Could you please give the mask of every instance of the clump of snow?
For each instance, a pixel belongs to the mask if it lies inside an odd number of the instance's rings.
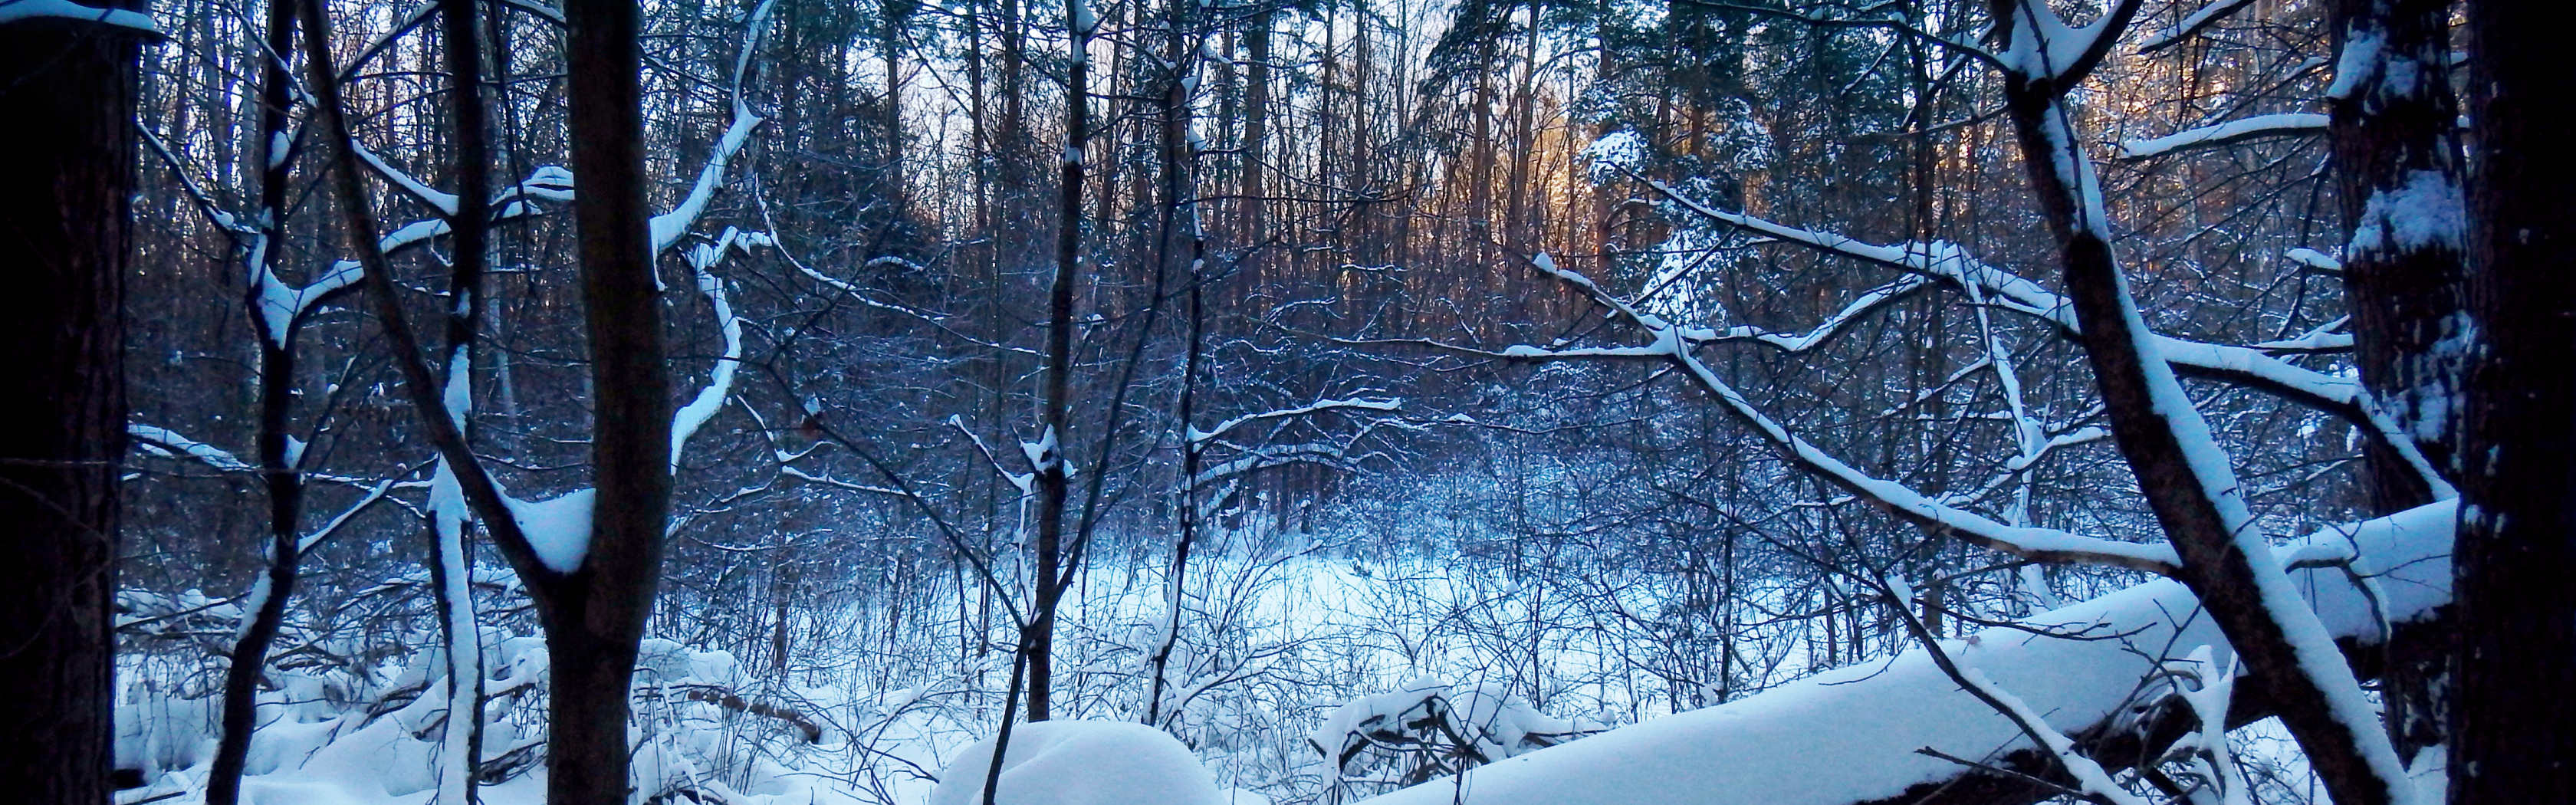
[[[2346,250],[2348,255],[2388,248],[2415,250],[2438,244],[2455,250],[2464,249],[2465,201],[2459,184],[2439,171],[2413,171],[2402,187],[2377,191],[2366,201],[2365,209]]]
[[[2326,96],[2332,98],[2345,98],[2374,72],[2383,60],[2385,33],[2377,28],[2357,28],[2349,32],[2335,69],[2335,79],[2326,91]]]
[[[571,573],[578,569],[586,558],[589,545],[595,490],[583,489],[549,500],[532,502],[506,498],[514,518],[541,562],[549,569],[559,573]]]
[[[1073,720],[1026,723],[1015,727],[996,787],[995,805],[1223,805],[1228,802],[1208,772],[1180,741],[1156,728],[1127,722]],[[994,737],[970,745],[941,775],[941,783],[930,796],[929,805],[980,805],[994,750]]]
[[[1599,182],[1636,168],[1645,158],[1649,150],[1644,139],[1633,130],[1620,130],[1603,136],[1585,148],[1582,154],[1589,159],[1590,169],[1595,181]]]

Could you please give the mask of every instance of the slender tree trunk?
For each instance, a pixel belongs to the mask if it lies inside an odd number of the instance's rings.
[[[1163,181],[1161,222],[1164,262],[1157,270],[1182,270],[1188,284],[1189,321],[1181,390],[1177,404],[1177,419],[1182,424],[1180,495],[1178,510],[1180,533],[1166,583],[1167,621],[1151,661],[1145,724],[1161,726],[1170,657],[1177,642],[1184,597],[1184,582],[1197,531],[1199,497],[1197,483],[1202,458],[1199,441],[1194,438],[1196,383],[1201,363],[1204,314],[1199,280],[1205,237],[1194,198],[1196,155],[1192,150],[1189,76],[1195,75],[1198,44],[1195,14],[1198,0],[1167,0],[1168,44],[1163,59],[1172,72],[1165,82],[1161,113],[1163,120],[1160,167]]]
[[[636,0],[570,0],[564,4],[569,54],[569,123],[580,190],[574,202],[593,391],[592,469],[596,492],[586,560],[537,599],[546,619],[553,671],[548,799],[554,805],[623,805],[630,783],[626,731],[632,670],[658,581],[671,492],[671,405],[660,301],[653,271],[646,201],[641,94],[640,12]]]
[[[1084,0],[1066,0],[1071,52],[1066,87],[1066,135],[1060,156],[1060,197],[1055,272],[1050,291],[1042,412],[1041,451],[1036,458],[1038,505],[1033,616],[1022,635],[1021,650],[1027,659],[1028,721],[1044,721],[1051,717],[1051,660],[1055,610],[1062,596],[1061,555],[1070,488],[1064,449],[1069,428],[1074,288],[1080,273],[1080,249],[1083,238],[1083,190],[1088,127],[1089,46],[1095,23]]]
[[[1536,147],[1535,101],[1540,9],[1534,2],[1529,8],[1529,26],[1525,34],[1517,85],[1511,97],[1513,120],[1513,153],[1507,181],[1505,220],[1503,242],[1516,252],[1524,252],[1530,249],[1533,204],[1531,198]]]
[[[882,108],[885,143],[884,175],[888,177],[885,191],[899,219],[908,208],[908,176],[904,160],[904,143],[901,66],[900,61],[903,27],[911,12],[911,0],[881,0],[879,41],[880,55],[885,76],[886,94]]]
[[[288,192],[292,143],[287,142],[292,85],[283,59],[263,59],[260,128],[253,149],[262,158],[259,235],[264,242],[245,257],[247,272],[243,302],[258,354],[259,415],[256,450],[268,515],[267,566],[257,581],[231,652],[222,695],[221,730],[207,778],[205,800],[208,805],[231,805],[238,801],[240,782],[256,724],[256,693],[264,675],[266,656],[275,639],[296,582],[300,558],[298,533],[304,484],[287,450],[293,394],[295,322],[274,330],[266,324],[264,279],[272,274],[274,257],[283,239],[282,214]],[[274,52],[291,54],[296,0],[279,0],[267,6],[265,40]]]
[[[445,338],[447,349],[446,382],[463,409],[448,412],[469,444],[475,432],[470,418],[477,323],[485,304],[483,288],[489,259],[491,157],[488,120],[483,100],[483,66],[479,27],[474,0],[440,0],[442,35],[450,81],[449,104],[453,118],[458,202],[450,224],[452,251]],[[446,641],[448,718],[443,737],[440,780],[442,802],[480,802],[475,775],[482,753],[484,680],[479,625],[472,599],[470,549],[466,542],[470,511],[462,509],[461,498],[443,500],[433,508],[431,577],[437,592],[438,621]],[[442,482],[453,483],[453,468],[441,467]]]
[[[1245,34],[1245,52],[1247,60],[1244,109],[1245,115],[1241,147],[1241,217],[1234,241],[1256,248],[1264,239],[1265,184],[1272,67],[1270,63],[1273,23],[1273,12],[1265,10],[1253,14]],[[1257,256],[1247,253],[1240,273],[1258,277]]]
[[[117,481],[126,446],[122,292],[130,251],[136,34],[85,19],[31,18],[0,24],[0,115],[11,121],[15,152],[0,169],[0,255],[6,255],[5,281],[22,305],[0,325],[0,397],[15,401],[15,425],[0,429],[0,522],[9,530],[0,551],[0,688],[16,698],[0,712],[0,788],[11,801],[40,805],[95,805],[109,800],[112,753],[112,602],[119,508]]]
[[[2454,558],[2456,611],[2460,622],[2453,677],[2450,801],[2462,805],[2571,801],[2576,793],[2576,672],[2576,567],[2576,373],[2576,277],[2567,260],[2576,243],[2576,157],[2565,150],[2568,99],[2576,97],[2576,71],[2569,71],[2553,8],[2540,4],[2471,0],[2467,5],[2473,52],[2469,83],[2477,158],[2468,195],[2473,366],[2469,373],[2467,437],[2461,445],[2462,514]]]

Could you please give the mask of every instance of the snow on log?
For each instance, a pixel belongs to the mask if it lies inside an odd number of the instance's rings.
[[[1228,800],[1220,794],[1213,777],[1182,743],[1158,729],[1131,722],[1071,720],[1034,722],[1017,725],[1010,736],[1009,752],[996,785],[995,805],[1221,805]],[[966,748],[941,775],[941,783],[930,795],[929,805],[979,805],[995,742],[990,736]]]
[[[1372,805],[1428,805],[1453,802],[1528,805],[1607,805],[1611,803],[1811,805],[1930,800],[1947,789],[2001,777],[1916,752],[1925,748],[1968,759],[1997,759],[2033,748],[2013,723],[1961,689],[1919,648],[1889,660],[1838,669],[1725,705],[1669,716],[1508,759],[1366,801]],[[2206,644],[2221,665],[2231,656],[2221,635],[2178,581],[2158,580],[2031,617],[2022,626],[2083,640],[2003,627],[1944,642],[1950,655],[2014,693],[2058,731],[2075,736],[2107,734],[2106,726],[2129,726],[2139,682],[2164,660],[2184,658]],[[2455,503],[2441,502],[2364,523],[2332,528],[2278,547],[2276,557],[2297,567],[2290,576],[2335,637],[2376,643],[2390,625],[2426,620],[2449,601],[2449,554]],[[2373,582],[2367,594],[2333,558],[2357,555],[2350,571]]]

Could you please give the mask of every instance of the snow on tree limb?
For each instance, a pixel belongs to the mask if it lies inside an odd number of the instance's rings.
[[[2122,159],[2140,159],[2187,151],[2271,138],[2318,135],[2324,134],[2329,121],[2328,115],[2308,113],[2287,113],[2262,115],[2189,129],[2160,137],[2121,141],[2118,154]]]
[[[1309,405],[1237,416],[1203,432],[1191,426],[1187,431],[1187,439],[1194,443],[1203,443],[1217,438],[1236,427],[1256,421],[1300,416],[1321,411],[1353,409],[1388,412],[1401,410],[1402,402],[1401,398],[1350,398],[1324,400]]]
[[[700,244],[687,255],[700,292],[709,301],[724,342],[723,352],[716,360],[708,382],[690,402],[675,412],[671,438],[670,463],[673,473],[677,472],[685,445],[701,426],[719,411],[732,392],[733,382],[742,358],[743,344],[741,319],[733,312],[723,281],[709,270],[735,250],[746,250],[773,242],[766,233],[743,233],[728,226],[713,244]]]
[[[2071,340],[2082,335],[2070,300],[2036,282],[1974,258],[1963,247],[1944,241],[1888,246],[1864,242],[1829,231],[1788,226],[1754,216],[1714,209],[1656,180],[1632,175],[1638,181],[1694,214],[1785,243],[1928,277],[1963,290],[1974,286],[1992,305],[2043,321]],[[2257,389],[2312,407],[2355,424],[2373,437],[2414,458],[2410,462],[2437,490],[2449,488],[2410,445],[2398,445],[2409,437],[2390,420],[2372,413],[2365,390],[2352,378],[2327,374],[2285,362],[2263,348],[2210,343],[2153,334],[2157,354],[2183,375]]]
[[[2213,0],[2175,24],[2148,37],[2135,52],[2141,55],[2147,55],[2179,43],[2223,20],[2237,11],[2252,4],[2252,0]]]
[[[2054,529],[2010,525],[1937,501],[1902,484],[1873,477],[1805,440],[1756,406],[1697,358],[1680,328],[1609,293],[1579,273],[1558,267],[1546,253],[1532,257],[1533,265],[1578,288],[1647,332],[1652,341],[1645,346],[1554,349],[1520,344],[1489,355],[1530,361],[1584,358],[1637,358],[1669,361],[1797,465],[1929,532],[1952,535],[1982,546],[2034,560],[2102,564],[2161,574],[2173,572],[2179,561],[2169,547],[2089,537]]]
[[[135,439],[138,447],[162,452],[166,455],[182,456],[202,463],[217,470],[229,472],[255,472],[257,468],[243,461],[232,453],[221,448],[195,441],[165,428],[140,424],[129,424],[127,428],[129,436]]]
[[[126,29],[158,37],[162,33],[150,15],[137,11],[89,6],[65,0],[7,0],[0,3],[0,24],[46,18],[92,22]]]

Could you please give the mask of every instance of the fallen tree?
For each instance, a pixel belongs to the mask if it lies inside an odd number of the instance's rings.
[[[1856,805],[1864,803],[2027,804],[2076,787],[2050,751],[2034,746],[2011,720],[1965,692],[1919,647],[1886,661],[1842,668],[1724,705],[1670,716],[1509,759],[1369,800],[1374,805],[1456,802],[1583,805],[1660,802]],[[2162,669],[2205,645],[2221,667],[2232,658],[2224,638],[2180,581],[2159,579],[1959,639],[1940,641],[1943,652],[2019,698],[2104,767],[2158,758],[2178,739],[2201,727]],[[2455,504],[2443,501],[2351,526],[2328,529],[2278,547],[2306,601],[2366,674],[2373,650],[2395,630],[2439,629],[2450,598],[2450,551]],[[2241,679],[2226,720],[2232,728],[2270,715],[2264,692]]]

